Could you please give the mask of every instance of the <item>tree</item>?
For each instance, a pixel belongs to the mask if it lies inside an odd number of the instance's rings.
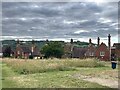
[[[60,57],[64,54],[64,50],[61,43],[59,42],[50,42],[44,46],[43,47],[41,50],[41,53],[45,55],[45,58],[53,57],[60,58],[62,58]]]
[[[3,57],[10,57],[11,51],[11,47],[9,46],[7,46],[3,52]]]

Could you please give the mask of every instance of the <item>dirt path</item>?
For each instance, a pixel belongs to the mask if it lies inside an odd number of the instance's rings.
[[[118,88],[118,81],[107,79],[97,78],[94,77],[90,78],[82,79],[84,80],[97,83],[101,85],[106,86],[113,88]]]
[[[109,79],[111,78],[106,78],[96,77],[88,76],[77,74],[72,76],[75,78],[80,79],[91,82],[97,83],[101,85],[110,87],[111,88],[118,88],[118,80],[112,79],[113,78]]]

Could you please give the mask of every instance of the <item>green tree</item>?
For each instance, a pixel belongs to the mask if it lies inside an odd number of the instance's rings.
[[[3,52],[3,57],[10,57],[11,51],[11,47],[9,46],[7,46]]]
[[[62,44],[59,42],[49,42],[48,44],[44,45],[42,49],[41,48],[41,53],[45,55],[45,58],[47,58],[51,57],[62,58],[60,57],[64,54],[64,50]]]

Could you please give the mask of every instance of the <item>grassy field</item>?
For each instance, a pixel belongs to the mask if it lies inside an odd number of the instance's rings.
[[[88,59],[84,60],[76,59],[64,59],[58,60],[60,59],[36,60],[32,60],[12,59],[8,59],[4,58],[6,59],[2,59],[2,87],[5,88],[117,88],[118,72],[118,68],[114,70],[112,69],[111,68],[110,62],[102,62],[98,60],[94,59]],[[114,82],[116,83],[113,83]]]

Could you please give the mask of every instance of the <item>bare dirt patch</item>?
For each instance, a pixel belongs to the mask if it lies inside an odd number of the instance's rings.
[[[81,74],[76,74],[72,76],[74,78],[81,79],[86,81],[89,81],[89,82],[94,82],[94,83],[97,83],[101,85],[110,87],[110,88],[118,88],[118,77],[112,78],[105,75],[106,77],[104,77],[104,75],[99,75],[99,77],[98,76],[94,76],[95,77],[87,75],[87,76]],[[106,77],[107,77],[107,78]]]
[[[118,88],[118,81],[114,80],[106,79],[93,77],[91,78],[82,79],[84,80],[97,83],[101,85],[106,86],[113,88]]]

